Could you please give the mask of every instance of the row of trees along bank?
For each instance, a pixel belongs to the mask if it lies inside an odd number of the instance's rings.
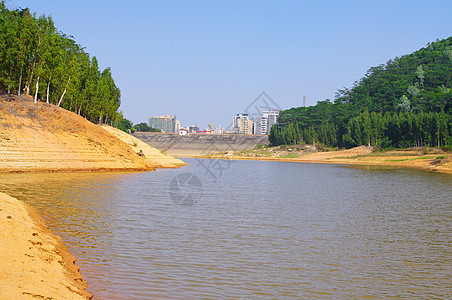
[[[383,65],[371,68],[363,78],[355,83],[351,89],[346,88],[337,92],[333,103],[329,100],[319,101],[316,106],[292,108],[281,112],[278,123],[271,128],[269,139],[272,145],[308,143],[320,143],[330,147],[351,147],[361,145],[370,145],[384,147],[437,146],[452,146],[452,37],[434,42],[415,52],[390,61]]]
[[[10,10],[6,8],[5,1],[0,1],[0,88],[3,92],[19,94],[24,93],[34,96],[35,102],[39,99],[75,112],[93,122],[115,123],[123,116],[118,111],[120,104],[120,90],[114,83],[110,67],[100,72],[96,57],[90,57],[79,44],[74,41],[72,37],[58,31],[51,18],[43,15],[38,17],[27,8],[23,9]]]

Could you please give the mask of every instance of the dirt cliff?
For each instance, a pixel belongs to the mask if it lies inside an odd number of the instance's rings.
[[[0,172],[54,171],[109,171],[113,170],[130,171],[150,171],[157,167],[177,167],[185,164],[181,161],[175,160],[170,161],[168,156],[158,152],[150,158],[140,155],[128,144],[108,131],[76,114],[54,105],[40,102],[35,104],[30,96],[4,96],[0,96]]]

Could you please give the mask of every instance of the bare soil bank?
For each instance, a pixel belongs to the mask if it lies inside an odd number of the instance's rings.
[[[256,150],[245,152],[222,153],[208,156],[204,156],[204,158],[217,158],[228,159],[251,160],[290,161],[291,162],[314,163],[346,164],[353,165],[372,165],[402,168],[413,168],[452,174],[452,153],[437,149],[427,149],[422,148],[418,149],[376,152],[372,147],[361,146],[346,150],[319,152],[316,148],[311,145],[305,145],[302,150],[298,151],[297,146],[290,147],[286,149],[277,148]]]
[[[171,159],[158,151],[149,158],[139,154],[128,144],[119,138],[119,131],[111,130],[107,131],[101,127],[90,122],[78,115],[56,106],[40,102],[34,104],[31,96],[7,96],[0,96],[0,172],[18,172],[41,171],[53,172],[64,171],[149,171],[163,167],[177,167],[184,164],[181,160]]]
[[[139,139],[116,128],[106,125],[102,125],[102,128],[129,145],[129,146],[145,160],[146,164],[151,166],[155,168],[174,168],[174,167],[187,165],[186,163],[170,155],[168,155],[142,141]]]
[[[75,264],[75,259],[67,250],[60,237],[53,235],[32,207],[20,201],[0,192],[0,299],[89,299],[93,296],[86,291],[86,283],[79,272],[79,268]]]

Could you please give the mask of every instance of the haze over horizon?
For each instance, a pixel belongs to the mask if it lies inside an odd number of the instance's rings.
[[[5,2],[10,9],[28,7],[39,15],[51,15],[58,29],[68,35],[74,36],[75,41],[84,47],[89,54],[97,57],[101,68],[111,67],[114,79],[122,93],[122,106],[125,117],[136,123],[146,122],[151,115],[176,114],[182,125],[198,125],[203,129],[209,122],[226,127],[231,123],[232,116],[245,110],[252,101],[263,92],[269,95],[278,106],[285,109],[302,105],[303,96],[307,96],[307,105],[315,105],[319,100],[333,99],[336,91],[344,87],[350,87],[365,74],[369,68],[382,64],[395,57],[411,53],[438,39],[450,37],[452,2],[443,0],[423,1],[310,1],[139,1],[127,3],[101,0],[96,2],[84,0],[73,2],[50,0],[33,1],[10,0]]]

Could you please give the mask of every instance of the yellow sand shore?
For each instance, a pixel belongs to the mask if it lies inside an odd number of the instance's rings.
[[[120,130],[116,128],[106,125],[102,125],[101,127],[117,138],[129,145],[133,150],[135,152],[140,154],[144,160],[146,164],[152,167],[157,168],[172,168],[187,165],[186,163],[181,160],[169,155],[163,153],[159,150],[151,146],[135,137]]]
[[[67,250],[60,237],[53,235],[32,207],[1,192],[0,195],[0,299],[89,299],[93,297],[86,290],[86,283],[75,264],[75,259]]]
[[[137,139],[116,129],[106,126],[102,127],[94,124],[80,116],[54,105],[39,102],[35,105],[29,96],[14,96],[14,101],[6,101],[0,98],[0,172],[21,172],[98,171],[150,171],[156,168],[175,168],[186,164],[143,143],[138,147],[132,148],[130,141],[134,140],[133,145],[138,143]]]
[[[255,155],[246,156],[238,154],[227,155],[221,154],[217,155],[203,156],[202,158],[237,159],[238,160],[255,160],[280,161],[306,163],[320,163],[335,164],[358,165],[368,165],[401,168],[411,168],[452,174],[452,154],[438,150],[434,150],[430,153],[424,154],[417,150],[393,151],[388,151],[379,153],[372,152],[372,148],[361,146],[350,149],[338,151],[318,152],[301,155],[297,157],[270,157]]]

